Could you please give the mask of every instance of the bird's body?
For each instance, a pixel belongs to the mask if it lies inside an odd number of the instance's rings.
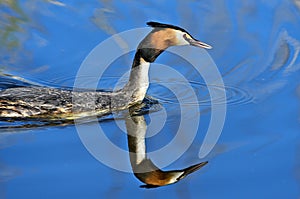
[[[7,89],[1,92],[0,95],[1,96],[0,101],[1,106],[0,110],[1,116],[10,117],[16,117],[20,118],[25,117],[36,117],[54,119],[60,118],[73,119],[80,116],[87,115],[87,111],[93,107],[94,107],[94,113],[105,114],[111,109],[110,104],[111,100],[111,96],[106,94],[105,92],[92,92],[86,91],[76,92],[69,90],[60,90],[54,88],[38,87],[21,87],[15,88]],[[96,99],[94,104],[86,103],[92,99]],[[77,99],[76,105],[74,104],[73,99]]]
[[[176,26],[154,22],[148,22],[147,24],[154,28],[141,42],[138,47],[134,59],[128,83],[121,90],[113,92],[80,91],[72,90],[67,90],[44,87],[21,87],[11,88],[0,91],[0,117],[13,118],[35,118],[58,119],[73,119],[97,115],[103,115],[113,111],[127,109],[133,105],[141,102],[145,97],[149,84],[148,74],[150,63],[154,62],[157,57],[168,47],[178,45],[192,45],[204,48],[210,49],[210,46],[195,39],[185,30]]]

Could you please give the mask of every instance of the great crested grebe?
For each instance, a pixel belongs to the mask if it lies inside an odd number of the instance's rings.
[[[132,66],[128,83],[120,90],[112,92],[78,91],[67,90],[44,87],[21,87],[11,88],[0,91],[0,117],[13,118],[36,118],[59,119],[74,119],[94,115],[103,115],[111,112],[111,111],[127,109],[133,105],[141,102],[144,98],[149,85],[148,74],[150,63],[154,62],[157,57],[166,49],[171,46],[190,45],[207,49],[211,49],[211,46],[197,40],[190,35],[187,31],[182,28],[172,25],[155,22],[148,22],[147,25],[155,28],[139,43]]]

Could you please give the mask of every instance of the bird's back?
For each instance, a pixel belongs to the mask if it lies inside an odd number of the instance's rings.
[[[39,117],[56,118],[77,117],[75,115],[80,113],[82,115],[78,117],[82,117],[89,112],[91,114],[92,111],[101,111],[108,112],[110,105],[110,95],[102,95],[98,92],[92,92],[86,91],[76,92],[69,90],[65,90],[52,88],[40,87],[20,87],[18,88],[12,88],[0,91],[0,117]]]

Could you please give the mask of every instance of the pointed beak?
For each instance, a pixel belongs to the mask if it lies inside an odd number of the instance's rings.
[[[202,162],[198,164],[191,166],[187,168],[183,169],[184,173],[185,176],[190,174],[198,170],[202,167],[206,165],[208,162],[209,161],[204,161],[206,162]]]
[[[209,162],[207,161],[203,162],[202,162],[198,164],[191,166],[182,170],[184,173],[176,180],[179,180],[194,172],[198,170],[204,166]]]
[[[202,48],[208,49],[212,49],[212,46],[209,45],[205,43],[192,38],[189,38],[185,35],[183,36],[184,38],[190,45]]]
[[[203,42],[196,40],[190,39],[189,41],[190,45],[203,48],[208,49],[212,49],[212,46],[209,45]]]

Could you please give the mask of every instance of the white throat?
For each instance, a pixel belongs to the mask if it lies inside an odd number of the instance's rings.
[[[139,102],[143,100],[146,94],[147,90],[149,86],[149,79],[148,75],[150,64],[151,63],[144,61],[142,58],[140,64],[141,65],[135,66],[135,67],[131,69],[129,80],[129,81],[125,87],[124,90],[131,95],[132,102],[134,103]]]

